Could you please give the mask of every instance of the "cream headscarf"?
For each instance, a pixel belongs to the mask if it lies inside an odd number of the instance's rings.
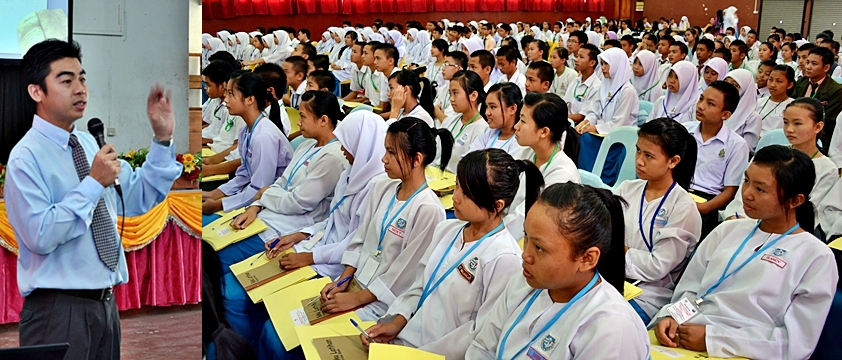
[[[634,55],[632,59],[638,59],[640,62],[644,70],[644,75],[640,77],[636,76],[633,77],[632,83],[638,95],[640,100],[648,101],[654,103],[662,93],[658,85],[658,73],[657,56],[652,52],[648,50],[643,50]]]
[[[601,119],[608,119],[612,118],[619,99],[610,99],[616,95],[623,86],[630,86],[629,81],[632,74],[629,63],[629,59],[624,50],[617,48],[611,48],[599,54],[598,59],[609,64],[609,74],[610,78],[603,78],[600,90],[600,102],[605,107],[602,111]]]
[[[664,116],[672,118],[683,123],[695,119],[695,107],[699,97],[698,76],[696,67],[689,61],[684,60],[678,62],[672,66],[671,71],[675,72],[679,82],[679,88],[678,93],[674,94],[667,90],[665,98],[661,109],[656,109],[664,112]]]

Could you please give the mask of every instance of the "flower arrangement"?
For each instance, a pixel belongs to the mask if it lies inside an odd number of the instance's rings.
[[[136,149],[138,150],[133,149],[127,153],[122,153],[117,157],[125,161],[130,164],[133,170],[141,166],[145,161],[149,151],[149,149],[147,148]]]
[[[189,181],[193,181],[200,180],[202,163],[201,153],[194,154],[190,153],[186,153],[184,154],[177,154],[176,160],[183,165],[183,169],[181,177]]]
[[[0,164],[0,187],[3,187],[5,183],[6,167],[6,166],[1,163]]]

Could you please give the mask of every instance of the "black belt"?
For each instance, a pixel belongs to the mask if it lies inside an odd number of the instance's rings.
[[[100,301],[104,301],[111,300],[113,293],[113,287],[103,289],[87,290],[52,289],[37,289],[32,292],[56,292],[73,296],[83,298]]]

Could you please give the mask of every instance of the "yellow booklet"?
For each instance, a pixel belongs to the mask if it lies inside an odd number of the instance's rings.
[[[656,360],[690,359],[709,359],[713,360],[722,358],[708,356],[707,352],[698,352],[685,349],[680,347],[676,348],[673,348],[660,345],[653,330],[651,330],[647,333],[649,334],[651,359]],[[728,359],[744,359],[746,358],[738,357]]]
[[[691,198],[697,203],[706,203],[707,201],[707,200],[695,194],[690,193]]]
[[[441,197],[440,196],[440,201],[445,210],[449,210],[453,209],[453,196],[452,194],[448,194]]]
[[[626,301],[632,300],[633,299],[637,297],[643,293],[643,290],[636,286],[628,282],[624,282],[624,292],[623,294]]]
[[[319,278],[293,285],[265,297],[264,302],[273,325],[287,351],[292,350],[302,344],[296,330],[303,328],[314,328],[332,324],[346,324],[358,334],[360,333],[352,326],[349,320],[353,319],[359,323],[360,319],[353,311],[330,318],[314,326],[310,326],[302,301],[306,299],[310,299],[320,294],[325,285],[332,281],[328,278]],[[306,340],[312,349],[312,338],[346,335],[350,335],[354,333],[337,333],[323,332],[314,334]],[[313,357],[307,358],[318,359],[318,354]]]
[[[363,105],[363,103],[350,101],[344,101],[343,104],[346,107],[351,108],[355,108],[361,105]],[[379,107],[372,107],[375,112],[380,112],[383,110]]]
[[[405,346],[388,344],[375,343],[370,345],[368,360],[385,360],[402,359],[425,360],[445,360],[445,356],[432,353]]]
[[[254,255],[246,260],[229,266],[233,273],[246,290],[250,298],[255,304],[263,301],[265,297],[289,286],[311,279],[317,275],[311,266],[307,266],[289,271],[285,271],[281,269],[279,264],[280,256],[289,253],[295,253],[294,249],[288,249],[279,256],[271,260],[262,252]]]
[[[201,154],[203,158],[205,157],[209,157],[217,154],[211,149],[209,148],[202,148],[201,150]]]
[[[244,212],[246,210],[242,208],[224,214],[218,219],[209,224],[202,229],[202,239],[212,245],[213,249],[218,251],[232,244],[242,240],[266,230],[267,226],[260,219],[256,219],[246,228],[242,230],[237,230],[231,227],[231,223],[235,217]]]
[[[344,321],[328,323],[310,326],[299,326],[294,328],[297,338],[302,340],[300,344],[307,360],[334,359],[334,357],[321,357],[319,353],[319,348],[314,344],[314,340],[318,341],[320,347],[325,347],[324,338],[351,337],[356,337],[356,345],[362,346],[361,342],[359,339],[360,331],[353,326],[348,319],[344,319]],[[354,320],[358,322],[361,328],[366,329],[376,324],[375,322],[362,322]],[[395,359],[411,359],[409,358],[392,358]],[[344,357],[337,357],[336,359],[344,359]]]
[[[428,166],[425,170],[428,185],[432,190],[441,192],[452,191],[456,185],[456,175],[446,170],[442,171],[437,168],[430,166]]]
[[[840,237],[835,240],[832,241],[829,245],[830,248],[842,251],[842,237]]]
[[[229,174],[220,174],[216,175],[208,176],[203,176],[201,182],[206,183],[204,182],[221,181],[228,180],[229,178]]]

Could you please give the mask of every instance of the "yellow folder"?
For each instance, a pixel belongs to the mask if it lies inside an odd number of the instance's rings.
[[[445,210],[449,210],[453,209],[453,196],[452,194],[448,194],[443,196],[440,198],[440,201]]]
[[[270,260],[263,252],[261,252],[241,262],[231,265],[230,269],[247,291],[250,298],[255,304],[263,301],[267,296],[292,285],[300,283],[313,278],[317,275],[313,268],[308,266],[285,272],[280,269],[279,262],[280,256]],[[282,254],[296,252],[292,249],[289,249]]]
[[[432,353],[405,346],[388,344],[383,344],[375,343],[370,346],[368,360],[385,360],[402,359],[425,360],[444,360],[445,356]]]
[[[626,301],[632,300],[633,299],[637,297],[643,293],[643,290],[636,286],[628,282],[624,282],[624,292],[623,294]]]
[[[691,193],[690,195],[696,203],[706,203],[707,201],[707,200],[695,194],[693,194]]]
[[[351,108],[355,108],[361,105],[363,105],[363,103],[350,101],[344,101],[343,104],[346,107]],[[382,110],[382,108],[378,107],[373,107],[371,108],[375,111],[373,112],[381,112]]]
[[[830,243],[829,242],[829,246],[833,249],[839,250],[842,251],[842,237],[840,237],[838,238]]]
[[[211,149],[209,148],[202,148],[201,150],[201,154],[203,158],[205,157],[209,157],[217,154]]]
[[[307,360],[320,360],[317,349],[313,344],[313,339],[320,338],[340,336],[350,336],[359,335],[360,331],[358,330],[350,323],[349,318],[345,318],[343,321],[323,323],[311,326],[299,326],[294,328],[297,339],[301,339],[301,347]],[[355,317],[361,328],[366,329],[376,324],[375,322],[361,322]],[[391,358],[394,359],[411,359],[409,358]]]
[[[203,176],[201,180],[201,182],[205,183],[206,182],[221,181],[228,180],[229,178],[229,174],[219,174],[217,175],[207,176]]]
[[[430,188],[435,191],[452,191],[456,185],[456,175],[446,170],[444,171],[432,166],[428,166],[425,170],[425,174],[427,179],[427,183]]]
[[[230,225],[234,218],[246,210],[242,208],[224,214],[218,219],[209,224],[202,229],[202,239],[212,245],[213,249],[218,251],[232,244],[242,240],[266,230],[267,226],[259,219],[255,219],[248,227],[242,230],[235,230]]]
[[[672,348],[660,345],[653,330],[651,330],[647,333],[649,334],[651,359],[656,360],[690,359],[708,359],[713,360],[722,358],[708,356],[707,352],[698,352],[685,349],[680,347],[676,348]],[[745,360],[745,358],[739,357],[728,359],[741,359]]]
[[[328,278],[319,278],[293,285],[265,297],[264,302],[273,325],[287,352],[303,344],[296,330],[313,329],[332,324],[346,324],[358,334],[359,333],[351,324],[349,320],[353,319],[359,323],[361,322],[360,318],[352,311],[326,320],[314,326],[309,325],[301,301],[319,295],[324,286],[332,281]],[[312,348],[312,338],[346,335],[350,335],[354,333],[336,333],[327,331],[321,332],[316,331],[306,342]],[[307,357],[313,359],[319,359],[317,353],[313,347],[312,352],[315,357]],[[304,347],[306,355],[306,347]]]

